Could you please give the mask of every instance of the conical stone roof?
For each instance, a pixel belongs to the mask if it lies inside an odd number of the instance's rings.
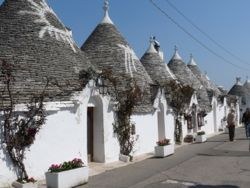
[[[236,82],[233,86],[229,91],[228,94],[237,96],[242,97],[244,97],[246,93],[246,89],[245,89],[240,81],[240,79],[238,76],[236,79]]]
[[[150,45],[148,49],[143,56],[142,55],[141,61],[146,70],[154,82],[159,84],[163,86],[167,81],[170,81],[175,79],[175,78],[172,72],[169,70],[164,61],[160,56],[158,52],[154,49],[152,38],[150,41]]]
[[[250,95],[250,81],[247,77],[247,80],[245,82],[243,86],[245,89],[248,95]]]
[[[195,89],[197,93],[197,97],[199,104],[200,108],[203,110],[210,111],[211,109],[211,107],[208,95],[205,88],[199,80],[192,72],[183,61],[181,57],[178,52],[177,48],[176,47],[175,52],[171,60],[169,61],[168,65],[170,69],[175,75],[180,83],[185,84],[183,85],[188,85]]]
[[[45,86],[45,78],[56,79],[61,88],[59,90],[58,86],[49,86],[48,91],[54,96],[58,96],[56,100],[60,100],[65,101],[70,99],[71,93],[82,89],[82,85],[79,79],[79,75],[82,70],[86,70],[92,65],[85,57],[84,53],[78,48],[73,39],[70,32],[58,18],[52,9],[47,4],[45,0],[5,0],[0,8],[0,59],[4,60],[8,63],[14,64],[13,73],[15,76],[15,80],[13,88],[13,95],[19,95],[19,102],[23,102],[26,103],[30,95],[39,93]]]
[[[199,68],[192,55],[191,54],[190,60],[187,66],[188,66],[188,67],[192,72],[199,80],[202,84],[207,90],[211,90],[214,91],[215,95],[219,95],[220,93],[219,89],[217,87],[207,76],[208,75],[203,74],[201,70]]]
[[[88,38],[84,43],[81,48],[87,55],[88,59],[97,67],[100,69],[112,70],[112,75],[116,80],[119,84],[121,90],[126,87],[124,80],[124,76],[129,79],[134,79],[137,85],[141,88],[148,88],[152,81],[150,77],[147,73],[145,69],[133,50],[125,39],[122,35],[118,30],[111,20],[108,15],[108,8],[106,3],[104,7],[105,14],[103,19],[97,26]],[[150,100],[144,100],[140,107],[135,110],[141,112],[145,112],[152,111],[152,105]]]

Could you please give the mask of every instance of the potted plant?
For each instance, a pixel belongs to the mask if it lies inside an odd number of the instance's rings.
[[[204,131],[201,131],[197,132],[197,134],[195,140],[196,143],[201,143],[206,141],[207,139]]]
[[[194,136],[190,134],[186,135],[184,138],[184,142],[188,143],[192,143],[194,140]]]
[[[170,155],[174,153],[174,145],[170,143],[170,139],[166,139],[166,138],[162,140],[161,140],[157,142],[156,141],[157,146],[155,146],[155,156],[158,157],[165,157]]]
[[[34,178],[29,178],[25,180],[23,179],[19,179],[11,184],[13,185],[12,186],[16,188],[36,188],[38,187],[37,182]]]
[[[45,173],[47,187],[56,188],[62,188],[73,187],[84,184],[88,182],[88,175],[89,171],[87,166],[84,165],[81,159],[76,158],[71,161],[65,162],[61,164],[52,164],[48,170],[49,171]]]

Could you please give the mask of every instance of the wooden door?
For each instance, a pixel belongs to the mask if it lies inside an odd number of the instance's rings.
[[[92,162],[93,160],[93,152],[94,142],[93,144],[94,136],[94,132],[93,127],[94,123],[93,119],[94,113],[94,108],[92,107],[88,107],[87,114],[87,144],[88,158],[88,162]]]

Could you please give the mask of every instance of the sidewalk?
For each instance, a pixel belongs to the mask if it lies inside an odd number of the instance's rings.
[[[153,155],[149,156],[144,160],[124,165],[120,168],[108,169],[103,173],[90,177],[88,184],[78,187],[81,188],[93,188],[97,187],[106,188],[125,188],[123,187],[140,188],[151,187],[150,183],[155,182],[157,186],[153,187],[169,187],[161,182],[169,182],[165,180],[177,180],[198,183],[202,184],[207,181],[207,185],[225,185],[227,181],[231,185],[239,185],[245,188],[250,188],[245,186],[250,184],[250,161],[249,142],[245,137],[245,131],[243,127],[236,128],[236,142],[229,142],[229,134],[224,133],[211,137],[204,143],[198,144],[185,144],[177,147],[175,154],[165,158],[154,158]]]
[[[167,163],[171,163],[171,161],[179,160],[181,153],[185,153],[190,150],[191,154],[194,148],[200,148],[202,155],[212,156],[213,155],[218,155],[216,156],[222,155],[241,156],[249,154],[250,157],[250,152],[246,153],[248,150],[249,144],[244,136],[244,128],[238,127],[236,131],[236,142],[228,142],[228,134],[222,132],[208,136],[208,140],[207,143],[198,144],[194,144],[184,143],[181,145],[175,145],[175,151],[176,149],[175,155],[162,159],[170,162]],[[115,177],[107,178],[108,174],[112,174],[113,170],[119,171],[123,169],[120,167],[132,168],[136,168],[136,166],[140,166],[144,163],[149,163],[148,159],[153,163],[158,163],[160,160],[153,158],[155,153],[150,153],[143,155],[134,157],[133,162],[126,163],[119,161],[112,163],[105,164],[101,163],[89,163],[90,171],[89,173],[91,181],[97,178],[95,176],[99,177],[99,175],[107,177],[105,179],[111,179]],[[45,188],[46,186],[44,182],[41,182],[40,188]],[[211,149],[208,148],[208,145],[215,146]],[[190,157],[195,155],[195,151],[191,156]]]
[[[94,176],[105,172],[111,170],[122,167],[129,165],[131,165],[139,162],[149,158],[153,158],[154,157],[154,153],[152,152],[153,153],[142,154],[144,155],[135,156],[132,162],[127,163],[120,161],[115,162],[106,164],[104,163],[93,163],[95,162],[89,163],[89,167],[90,171],[89,172],[89,176]],[[187,143],[183,142],[181,145],[177,144],[175,144],[175,150],[177,150],[188,145],[189,145],[193,143]],[[208,139],[212,137],[216,136],[220,134],[223,134],[223,132],[218,132],[220,133],[215,133],[210,135],[207,137]]]

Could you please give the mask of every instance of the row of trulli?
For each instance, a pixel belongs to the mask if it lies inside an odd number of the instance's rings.
[[[45,0],[5,0],[0,8],[0,48],[1,70],[0,82],[1,96],[1,111],[10,105],[10,100],[3,77],[3,61],[10,64],[15,78],[11,86],[12,98],[15,102],[15,110],[21,113],[27,110],[25,106],[33,96],[42,92],[49,80],[45,98],[46,122],[38,133],[34,142],[26,153],[24,164],[29,175],[37,179],[44,179],[44,174],[51,164],[56,164],[76,158],[81,158],[85,164],[92,162],[108,163],[119,160],[120,148],[119,143],[113,129],[113,124],[116,119],[116,102],[114,97],[109,93],[104,91],[106,86],[98,83],[93,77],[90,81],[88,77],[92,72],[99,73],[104,70],[111,70],[112,78],[116,79],[118,92],[126,91],[130,87],[129,82],[133,79],[144,93],[143,97],[137,104],[133,112],[131,119],[135,125],[133,132],[136,138],[136,142],[131,155],[138,155],[153,152],[157,141],[168,137],[174,145],[174,131],[175,123],[173,114],[162,89],[152,92],[153,85],[163,86],[166,81],[175,80],[183,84],[190,84],[196,91],[190,101],[190,112],[192,116],[191,122],[183,121],[183,136],[194,133],[200,130],[205,130],[208,134],[217,132],[223,118],[226,114],[226,104],[217,98],[220,93],[216,87],[198,68],[193,58],[187,67],[176,50],[173,57],[167,65],[159,52],[159,48],[155,48],[152,39],[148,49],[140,60],[110,18],[108,14],[108,2],[105,0],[104,17],[87,39],[80,49],[73,40],[71,31],[59,20],[55,13]],[[15,170],[5,151],[4,145],[0,145],[0,187],[7,187],[16,177]],[[202,122],[198,121],[197,117],[202,111],[203,115]],[[0,113],[1,123],[5,117]],[[2,128],[0,130],[2,142]]]

